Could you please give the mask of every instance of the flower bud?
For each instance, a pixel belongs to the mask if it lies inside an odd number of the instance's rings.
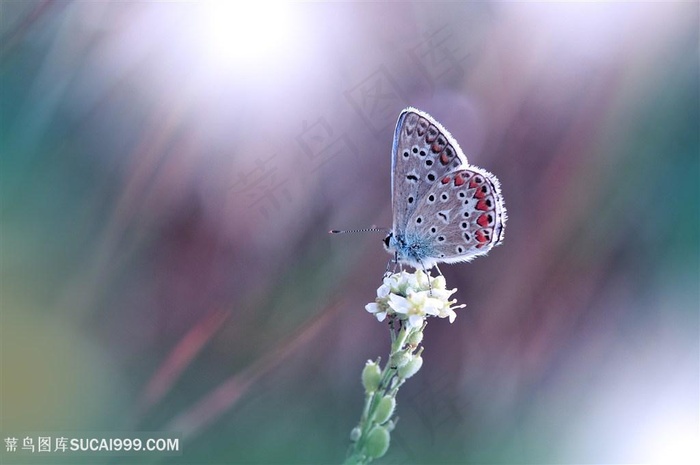
[[[381,371],[379,367],[375,362],[368,360],[362,372],[362,383],[364,387],[366,392],[375,392],[379,386],[381,378]]]
[[[412,355],[405,351],[401,351],[396,353],[392,356],[391,361],[392,367],[397,367],[395,368],[401,367],[405,365],[412,359]]]
[[[424,336],[422,331],[415,331],[410,334],[410,335],[408,339],[408,344],[414,347],[421,343],[423,339],[423,335]]]
[[[386,422],[392,415],[394,411],[396,405],[396,401],[394,397],[389,395],[385,395],[379,402],[376,409],[374,419],[378,424],[382,424]]]
[[[368,433],[365,445],[365,453],[372,458],[378,458],[383,456],[388,450],[390,442],[390,435],[386,428],[381,426],[377,426]]]
[[[420,369],[422,365],[423,361],[422,357],[419,355],[414,357],[411,361],[402,367],[398,368],[398,375],[400,378],[407,379],[411,377],[417,373]]]
[[[357,442],[357,440],[359,440],[361,436],[361,430],[360,428],[356,426],[351,431],[350,438],[352,442]]]

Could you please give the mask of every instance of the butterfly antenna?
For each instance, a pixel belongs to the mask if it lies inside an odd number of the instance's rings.
[[[332,234],[358,233],[359,232],[382,232],[386,233],[390,231],[386,228],[382,228],[372,227],[371,228],[367,228],[347,230],[330,230],[329,233]]]

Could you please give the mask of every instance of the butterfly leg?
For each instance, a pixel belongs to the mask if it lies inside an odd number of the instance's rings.
[[[444,276],[443,274],[437,265],[436,263],[434,266],[440,276]]]
[[[429,294],[432,298],[432,291],[431,276],[430,274],[423,263],[419,258],[418,261],[420,263],[422,270],[426,275],[428,280],[429,288]]]
[[[392,259],[390,259],[387,263],[386,269],[385,270],[384,277],[388,277],[397,272],[398,266],[398,262],[396,258]],[[393,270],[391,270],[391,267],[393,263]]]
[[[386,277],[391,276],[391,275],[403,270],[403,264],[400,263],[398,259],[398,252],[395,252],[394,258],[388,261],[386,269],[384,275]],[[394,270],[390,271],[390,268],[393,263],[393,269]]]

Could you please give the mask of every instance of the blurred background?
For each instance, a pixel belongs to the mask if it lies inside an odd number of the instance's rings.
[[[108,463],[243,464],[341,463],[364,400],[359,376],[366,359],[388,355],[389,331],[363,309],[374,297],[389,258],[378,234],[328,236],[329,228],[391,227],[390,150],[396,117],[408,105],[427,111],[452,132],[471,162],[499,176],[509,214],[504,244],[471,263],[441,267],[459,302],[467,304],[454,323],[431,321],[426,329],[424,368],[398,393],[399,422],[383,464],[689,463],[698,458],[699,429],[699,34],[697,2],[538,3],[518,2],[420,3],[59,2],[2,0],[0,13],[1,389],[2,438],[33,432],[161,432],[181,435],[181,456],[109,457]],[[77,463],[85,457],[11,455],[2,444],[2,462]]]

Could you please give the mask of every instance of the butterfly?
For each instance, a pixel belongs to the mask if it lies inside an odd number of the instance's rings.
[[[478,256],[483,255],[502,242],[507,217],[498,179],[492,174],[480,168],[470,165],[458,144],[448,131],[429,115],[410,106],[400,113],[395,130],[392,151],[392,192],[393,226],[384,240],[385,249],[393,255],[395,263],[409,265],[415,268],[430,269],[438,263],[453,263],[469,261]]]

